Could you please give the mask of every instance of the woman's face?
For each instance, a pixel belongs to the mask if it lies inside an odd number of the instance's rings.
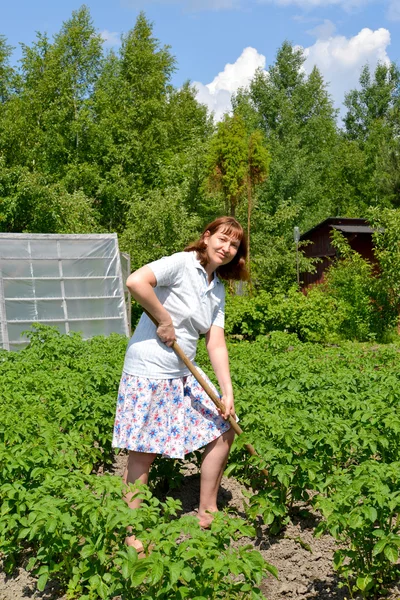
[[[223,229],[218,229],[212,236],[208,230],[205,234],[203,239],[207,247],[206,252],[208,263],[213,265],[215,269],[230,262],[237,253],[240,246],[240,240],[231,234],[224,233]]]

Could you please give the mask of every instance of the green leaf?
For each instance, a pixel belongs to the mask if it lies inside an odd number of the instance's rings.
[[[83,558],[87,558],[95,554],[96,550],[92,543],[83,546],[80,552],[81,557]]]
[[[265,561],[265,569],[270,573],[277,579],[279,578],[279,572],[277,568],[273,565]]]
[[[146,576],[148,571],[148,567],[144,564],[140,563],[139,565],[138,563],[134,566],[136,567],[134,572],[131,576],[131,582],[133,586],[139,586],[144,580]]]
[[[156,561],[152,566],[150,571],[149,582],[153,585],[154,585],[161,579],[163,575],[164,569],[163,565],[161,561]]]
[[[37,589],[40,591],[44,591],[46,585],[49,578],[49,573],[43,573],[39,578],[37,584]]]
[[[109,594],[109,588],[106,583],[102,580],[100,580],[100,581],[96,587],[96,589],[100,597],[104,600],[105,600],[108,598]]]
[[[381,553],[384,549],[388,542],[386,538],[384,539],[380,539],[374,546],[372,551],[372,555],[375,556]]]
[[[375,530],[374,530],[372,534],[374,537],[378,537],[381,538],[385,536],[385,532],[383,530],[379,529]]]
[[[176,585],[175,584],[178,580],[181,574],[182,568],[182,563],[171,563],[167,565],[170,572],[170,581],[172,586]]]
[[[370,575],[365,575],[367,576],[359,577],[357,578],[356,583],[357,586],[362,592],[367,591],[373,586],[374,582],[374,578]]]
[[[392,563],[396,563],[398,559],[399,555],[398,547],[390,545],[387,545],[384,550],[384,553],[387,559]]]
[[[185,567],[183,570],[182,568],[181,577],[184,581],[189,582],[193,579],[193,572],[189,567]]]
[[[377,516],[377,511],[374,507],[370,506],[368,506],[365,511],[366,517],[367,515],[372,524],[373,523],[377,520],[378,514]]]
[[[229,477],[232,472],[236,469],[238,465],[235,463],[230,463],[226,469],[225,468],[224,475],[227,477]]]

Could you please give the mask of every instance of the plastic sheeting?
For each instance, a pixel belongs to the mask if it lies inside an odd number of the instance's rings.
[[[25,234],[0,234],[0,347],[17,351],[29,342],[23,333],[35,322],[56,326],[60,332],[80,331],[85,339],[98,335],[107,335],[113,332],[129,335],[130,311],[130,296],[124,285],[130,270],[129,255],[119,253],[117,234],[89,235]]]

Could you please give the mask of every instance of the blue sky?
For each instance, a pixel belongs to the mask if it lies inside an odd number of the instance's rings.
[[[87,0],[95,25],[106,40],[104,45],[118,47],[120,35],[133,27],[139,11],[143,9],[154,25],[154,32],[163,44],[169,44],[179,66],[172,81],[178,86],[188,79],[196,83],[199,99],[210,107],[218,119],[229,107],[231,94],[240,86],[247,84],[257,67],[266,68],[273,62],[277,49],[285,39],[303,47],[307,56],[305,67],[309,72],[315,63],[323,74],[336,105],[340,107],[345,92],[356,86],[361,67],[368,62],[373,69],[378,61],[394,61],[400,64],[400,0],[112,0]],[[16,49],[13,58],[15,63],[20,56],[19,43],[31,44],[37,31],[46,32],[52,36],[81,4],[78,0],[63,0],[59,3],[52,0],[22,0],[2,5],[0,31]]]

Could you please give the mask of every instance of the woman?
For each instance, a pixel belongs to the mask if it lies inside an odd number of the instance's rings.
[[[159,323],[157,328],[144,313],[128,345],[119,391],[113,441],[113,446],[130,450],[123,481],[127,484],[137,481],[147,484],[150,466],[158,454],[173,458],[183,458],[185,454],[205,446],[202,460],[198,517],[201,527],[208,527],[217,509],[217,493],[234,435],[229,423],[229,415],[235,416],[234,401],[224,334],[224,287],[219,278],[242,280],[248,279],[245,264],[247,249],[246,239],[241,225],[232,217],[220,217],[208,225],[199,240],[181,252],[146,265],[129,276],[127,286],[131,294]],[[221,414],[170,346],[175,339],[192,361],[195,357],[199,334],[206,334],[206,347],[221,390],[225,412]],[[132,494],[128,494],[126,500],[130,508],[138,508],[141,501]],[[129,535],[126,543],[142,550],[140,541]]]

